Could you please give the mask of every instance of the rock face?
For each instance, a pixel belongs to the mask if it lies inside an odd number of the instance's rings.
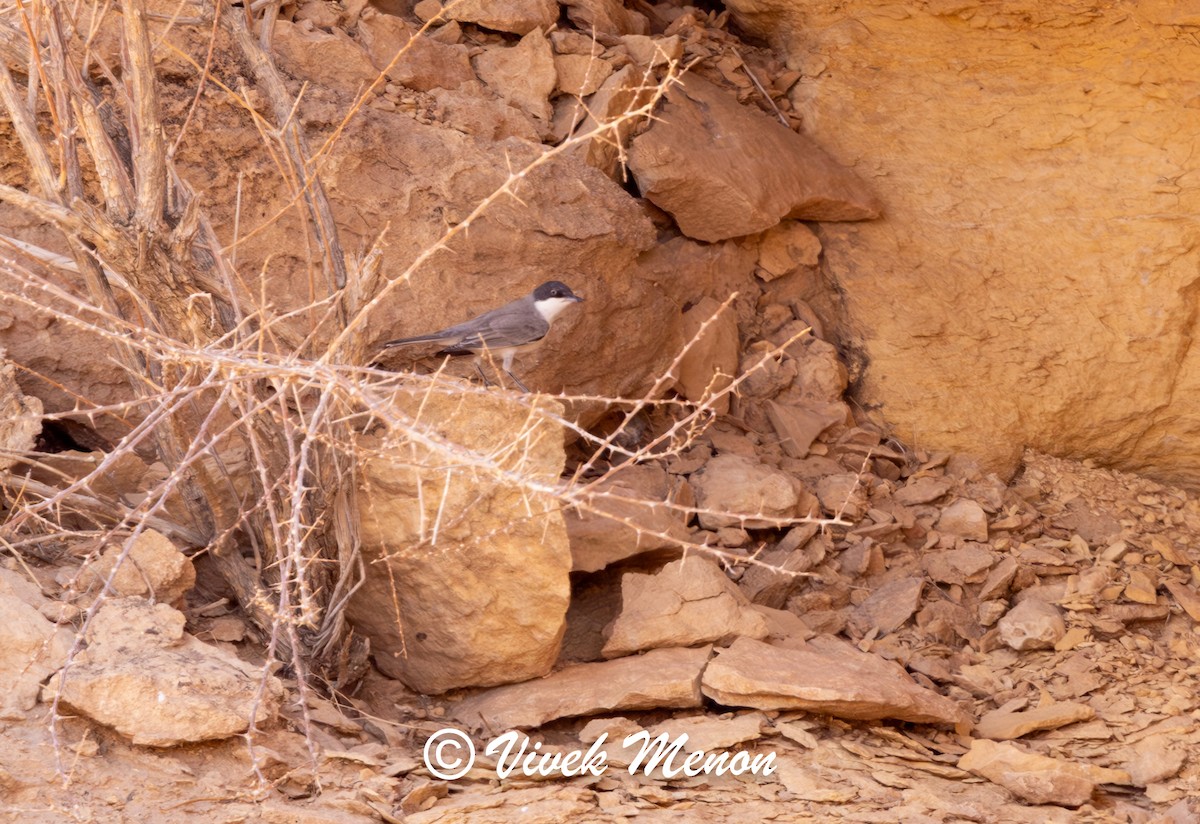
[[[111,726],[136,744],[162,747],[229,737],[246,730],[252,715],[259,725],[273,717],[283,691],[278,679],[239,659],[236,655],[202,643],[184,632],[184,614],[164,604],[151,605],[142,599],[124,598],[107,601],[92,621],[87,636],[88,647],[77,656],[66,671],[55,675],[45,688],[46,701],[59,692],[61,701],[100,723]],[[260,681],[268,679],[260,695]]]
[[[657,121],[631,144],[629,164],[644,196],[672,215],[685,235],[699,240],[716,241],[761,232],[774,226],[785,218],[812,220],[861,220],[879,216],[879,206],[867,186],[852,172],[837,163],[814,142],[761,113],[739,104],[735,97],[698,77],[690,74],[681,84],[671,89]]]
[[[1139,2],[1136,16],[1121,6],[1096,5],[1083,18],[1074,4],[1034,2],[905,5],[903,13],[869,0],[792,3],[733,0],[729,5],[738,24],[787,50],[789,66],[804,75],[790,93],[809,135],[868,181],[883,201],[883,221],[822,226],[825,268],[845,292],[852,330],[869,360],[859,400],[878,405],[902,438],[982,457],[990,469],[1013,470],[1024,446],[1197,485],[1200,478],[1200,350],[1191,345],[1200,251],[1191,217],[1200,207],[1200,190],[1186,169],[1200,109],[1171,104],[1195,97],[1188,78],[1200,73],[1200,53],[1186,40],[1150,36],[1148,30],[1188,18],[1176,0]]]
[[[564,455],[559,427],[507,394],[455,395],[397,393],[392,402],[414,418],[413,427],[424,442],[455,444],[453,453],[412,441],[393,448],[365,439],[359,498],[360,531],[369,577],[350,602],[348,616],[369,638],[378,668],[422,693],[437,693],[464,686],[487,686],[542,676],[549,672],[558,654],[568,604],[571,557],[563,518],[555,504],[472,464],[491,465],[500,472],[518,472],[538,483],[554,483],[562,470]]]

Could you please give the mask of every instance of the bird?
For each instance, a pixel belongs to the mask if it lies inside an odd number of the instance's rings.
[[[427,343],[444,344],[438,355],[473,355],[476,369],[486,385],[490,385],[480,365],[480,356],[489,353],[501,357],[503,371],[526,393],[530,390],[511,372],[514,358],[517,353],[535,348],[549,331],[554,320],[566,307],[585,300],[560,281],[547,281],[525,296],[462,323],[436,332],[384,342],[383,348],[387,349]]]

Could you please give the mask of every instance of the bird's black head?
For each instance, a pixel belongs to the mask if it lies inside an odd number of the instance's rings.
[[[533,295],[535,301],[542,301],[556,298],[576,302],[581,302],[583,298],[575,295],[567,285],[559,281],[549,281],[540,285],[534,290]]]

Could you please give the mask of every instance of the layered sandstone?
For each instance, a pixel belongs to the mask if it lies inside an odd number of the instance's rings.
[[[978,0],[956,3],[804,2],[731,2],[739,26],[772,39],[803,77],[790,91],[808,134],[869,181],[883,202],[884,220],[820,226],[826,269],[844,291],[851,320],[843,339],[862,348],[869,363],[859,387],[859,399],[913,444],[975,453],[996,469],[1013,470],[1025,445],[1194,484],[1200,482],[1200,358],[1192,344],[1200,282],[1200,230],[1194,217],[1200,205],[1193,143],[1200,121],[1200,98],[1193,84],[1200,62],[1191,30],[1200,17],[1172,0],[1127,4]]]

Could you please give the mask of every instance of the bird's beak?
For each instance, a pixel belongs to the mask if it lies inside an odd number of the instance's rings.
[[[572,302],[584,302],[584,298],[578,295],[573,294],[571,298]]]

